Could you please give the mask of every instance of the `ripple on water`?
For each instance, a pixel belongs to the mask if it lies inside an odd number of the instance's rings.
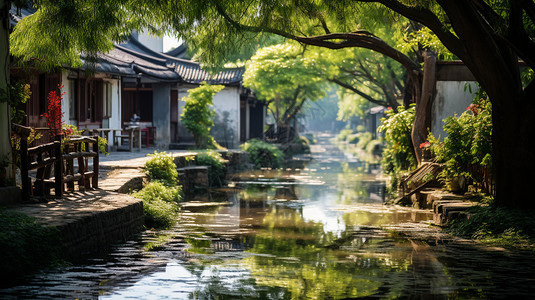
[[[46,271],[31,277],[22,285],[0,290],[0,298],[55,299],[63,298],[96,299],[207,299],[218,298],[294,299],[373,298],[504,298],[513,295],[518,298],[529,298],[535,293],[534,258],[523,253],[486,248],[474,244],[451,240],[426,223],[433,218],[429,211],[383,206],[383,183],[376,183],[371,175],[354,172],[359,163],[343,164],[349,160],[322,136],[312,148],[314,160],[304,167],[287,171],[267,170],[246,173],[235,177],[234,188],[225,191],[229,197],[206,197],[206,201],[192,201],[183,206],[176,227],[162,232],[146,231],[134,239],[115,247],[108,255],[89,259],[82,263]],[[420,239],[408,239],[390,234],[391,229],[420,234]],[[144,248],[147,243],[159,244],[148,253]]]

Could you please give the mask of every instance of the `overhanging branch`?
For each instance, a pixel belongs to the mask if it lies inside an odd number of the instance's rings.
[[[384,106],[388,106],[390,104],[387,102],[378,100],[366,94],[352,86],[341,81],[335,78],[333,78],[328,80],[332,82],[355,93],[362,97],[368,101],[378,105]]]

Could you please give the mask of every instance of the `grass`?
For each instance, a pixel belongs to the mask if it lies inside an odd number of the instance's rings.
[[[464,220],[454,220],[450,226],[446,230],[452,234],[477,240],[489,245],[507,248],[511,248],[535,251],[535,216],[535,212],[530,212],[510,209],[496,206],[492,204],[488,206],[477,206],[469,210],[470,217]]]
[[[3,274],[5,279],[0,284],[1,285],[9,284],[18,280],[29,273],[34,272],[40,269],[54,264],[60,262],[60,239],[58,230],[52,227],[46,227],[37,223],[34,218],[28,216],[22,213],[6,210],[0,210],[0,257],[2,261],[0,265],[0,274]]]
[[[133,196],[143,200],[143,204],[145,219],[145,226],[149,228],[166,229],[171,227],[176,221],[176,217],[179,210],[179,203],[181,200],[180,187],[170,187],[159,181],[151,181],[141,190],[133,194]]]

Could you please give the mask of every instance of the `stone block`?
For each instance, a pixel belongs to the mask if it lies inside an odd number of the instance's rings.
[[[141,190],[146,183],[148,182],[148,178],[145,176],[139,176],[141,177],[136,177],[132,178],[122,185],[117,191],[117,192],[125,194],[128,194],[137,191]]]
[[[195,158],[196,155],[194,154],[188,154],[184,155],[174,156],[174,162],[177,168],[183,168],[191,165],[191,162],[193,162]]]
[[[6,187],[0,187],[0,206],[2,206],[19,203],[22,201],[21,192],[20,188],[16,186],[8,186]]]
[[[177,169],[178,173],[179,183],[182,187],[184,194],[190,195],[198,188],[209,188],[210,184],[208,175],[209,167],[205,166],[190,166],[186,167]]]

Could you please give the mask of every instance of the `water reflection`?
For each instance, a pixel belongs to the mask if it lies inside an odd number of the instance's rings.
[[[159,239],[153,232],[146,232],[137,240],[120,246],[106,257],[93,259],[84,265],[66,267],[41,274],[29,279],[27,284],[0,291],[0,298],[32,298],[173,299],[284,299],[458,298],[504,298],[511,295],[527,298],[535,292],[534,261],[532,255],[495,251],[471,245],[450,244],[442,240],[421,241],[392,236],[380,227],[389,224],[426,221],[432,218],[430,212],[384,206],[384,185],[374,180],[374,175],[358,172],[358,163],[347,164],[347,157],[327,145],[321,143],[314,151],[315,161],[290,171],[272,170],[245,173],[235,177],[232,187],[202,200],[196,199],[185,204],[176,227],[164,233],[169,241],[152,252],[144,252],[143,245]]]

